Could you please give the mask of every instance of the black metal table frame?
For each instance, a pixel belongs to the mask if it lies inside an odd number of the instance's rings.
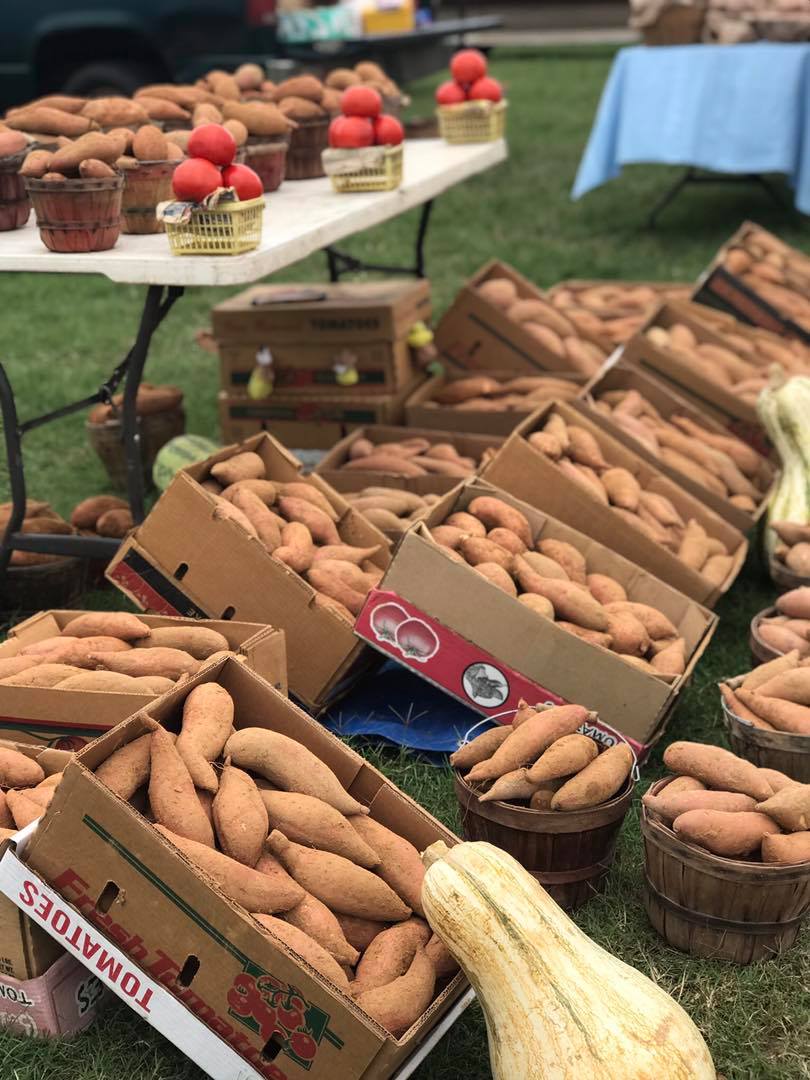
[[[4,367],[0,362],[0,405],[9,475],[12,509],[0,543],[0,586],[14,551],[109,560],[115,555],[121,541],[100,537],[48,534],[27,534],[20,532],[24,520],[27,495],[23,457],[22,440],[26,433],[99,403],[109,403],[121,382],[125,378],[121,414],[121,433],[126,463],[128,499],[134,522],[139,524],[145,516],[145,489],[136,401],[153,335],[185,290],[181,286],[148,285],[135,343],[96,393],[21,423],[18,416],[14,394]],[[411,267],[396,267],[366,263],[333,247],[325,248],[331,282],[336,282],[346,273],[371,272],[425,276],[424,248],[433,203],[430,199],[422,205],[415,246],[415,264]]]
[[[796,213],[795,209],[784,199],[776,186],[765,176],[759,173],[731,174],[701,171],[698,167],[688,166],[684,172],[662,195],[654,205],[647,218],[647,227],[651,229],[655,228],[660,215],[677,197],[687,185],[746,184],[758,185],[767,193],[775,204],[792,215]]]

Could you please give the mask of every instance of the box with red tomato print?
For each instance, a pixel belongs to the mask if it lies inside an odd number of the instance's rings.
[[[456,53],[451,60],[450,67],[452,79],[440,85],[436,92],[437,112],[440,135],[450,143],[466,143],[490,141],[503,137],[505,130],[506,103],[503,88],[499,82],[488,74],[487,58],[476,49],[465,49]]]
[[[322,151],[324,170],[331,180],[335,190],[339,192],[393,190],[402,183],[404,128],[396,117],[383,113],[383,101],[378,91],[372,87],[357,85],[347,88],[341,98],[341,113],[332,120],[329,129],[329,149]]]
[[[231,132],[221,124],[211,123],[194,128],[188,142],[188,158],[176,167],[171,184],[177,201],[164,204],[159,208],[173,252],[177,254],[237,254],[256,248],[260,241],[264,205],[262,180],[254,170],[243,164],[235,163],[237,144]]]

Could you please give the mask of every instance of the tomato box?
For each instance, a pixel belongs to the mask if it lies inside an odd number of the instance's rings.
[[[108,1002],[110,995],[98,977],[90,973],[73,957],[63,953],[42,975],[26,980],[20,980],[0,973],[0,1024],[4,1032],[31,1037],[68,1037],[78,1034],[94,1022],[99,1012]],[[10,900],[2,897],[2,904],[11,904]]]

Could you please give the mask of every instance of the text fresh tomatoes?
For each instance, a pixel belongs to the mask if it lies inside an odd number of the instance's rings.
[[[358,85],[350,87],[344,91],[341,100],[341,110],[345,116],[373,118],[379,116],[382,110],[382,98],[378,91],[371,87]]]
[[[482,53],[474,49],[466,49],[458,52],[452,57],[450,65],[451,72],[456,82],[463,85],[469,85],[487,74],[487,60]]]
[[[220,170],[211,162],[203,158],[191,157],[179,164],[173,173],[172,184],[174,192],[178,199],[185,201],[200,202],[213,191],[222,185],[222,176]]]
[[[212,123],[199,126],[192,131],[188,143],[188,156],[203,158],[219,166],[226,166],[232,163],[236,154],[237,146],[234,138],[230,131],[220,124]]]
[[[238,199],[242,201],[257,198],[263,195],[263,184],[261,179],[254,170],[243,164],[233,164],[224,169],[222,173],[223,186],[235,188]]]

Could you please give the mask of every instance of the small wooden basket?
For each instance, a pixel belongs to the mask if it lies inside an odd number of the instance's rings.
[[[448,106],[438,106],[437,113],[440,137],[452,144],[463,144],[495,141],[505,136],[507,102],[472,101]]]
[[[263,196],[252,200],[222,202],[218,207],[193,210],[189,221],[180,223],[165,222],[171,252],[176,255],[238,255],[255,249],[261,242],[263,216],[265,205]]]
[[[126,234],[153,234],[165,231],[165,223],[156,216],[156,208],[158,203],[169,200],[173,197],[172,188],[172,178],[178,161],[159,161],[157,162],[140,162],[137,166],[125,171],[124,176],[125,181],[122,202],[122,232]]]
[[[25,187],[24,178],[18,175],[19,169],[31,148],[27,147],[15,154],[0,158],[0,231],[11,231],[23,227],[26,223],[30,214],[31,204]]]
[[[25,186],[35,211],[41,239],[50,251],[62,253],[83,253],[107,250],[115,246],[121,231],[121,212],[124,176],[119,175],[110,178],[98,179],[69,179],[54,182],[25,177]]]
[[[319,178],[325,176],[322,160],[322,151],[328,147],[328,132],[331,118],[325,117],[298,121],[298,127],[292,131],[285,165],[285,180],[302,180]]]
[[[665,6],[654,23],[642,28],[644,44],[650,46],[688,45],[700,42],[706,15],[706,5],[703,1],[687,4],[672,4]]]
[[[288,146],[287,140],[277,140],[271,142],[249,143],[243,148],[244,154],[244,162],[258,174],[262,181],[264,193],[270,193],[276,191],[284,180]]]
[[[357,155],[356,170],[351,172],[335,171],[326,162],[326,169],[335,191],[341,193],[390,191],[400,187],[403,177],[403,145],[373,148],[379,152],[374,157],[376,162],[371,165],[366,164],[369,155],[365,149],[340,151],[341,155]]]
[[[738,717],[730,710],[721,696],[722,716],[733,752],[760,767],[771,768],[784,773],[793,779],[805,783],[810,783],[810,736],[776,731],[769,731],[756,727]],[[736,689],[744,679],[745,675],[725,680],[732,689]]]
[[[684,841],[642,804],[641,829],[645,851],[645,905],[651,924],[671,946],[695,956],[727,960],[743,965],[780,955],[794,944],[810,905],[810,862],[793,866],[779,866],[720,857]],[[654,784],[649,791],[656,795],[674,778],[669,777]]]
[[[756,614],[751,621],[749,635],[749,646],[755,666],[777,658],[783,654],[767,644],[759,635],[759,624],[765,618],[776,616],[778,612],[775,607],[769,607]]]
[[[148,489],[153,486],[152,469],[159,450],[172,439],[185,432],[185,411],[180,407],[175,409],[139,415],[138,420],[144,483]],[[86,421],[86,429],[90,443],[100,459],[115,490],[127,490],[127,465],[122,439],[122,425],[120,419],[115,418],[101,423]]]

